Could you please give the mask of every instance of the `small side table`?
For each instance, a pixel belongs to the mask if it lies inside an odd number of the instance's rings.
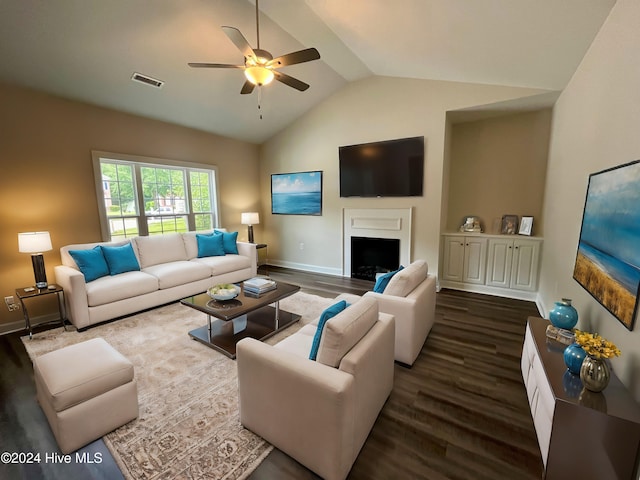
[[[51,294],[57,294],[58,307],[60,318],[51,322],[44,322],[43,325],[60,321],[65,331],[66,331],[64,308],[64,291],[59,285],[50,285],[46,288],[24,287],[15,290],[16,295],[20,302],[25,320],[25,328],[29,330],[29,337],[32,338],[32,327],[28,311],[25,302],[25,300]]]
[[[262,243],[260,244],[256,244],[257,260],[257,267],[259,268],[262,266],[267,264],[267,254],[268,250],[267,248],[267,244]],[[264,259],[262,262],[260,256],[261,258],[260,251],[264,249]]]

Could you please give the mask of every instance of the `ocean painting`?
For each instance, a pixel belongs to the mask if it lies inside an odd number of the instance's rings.
[[[273,214],[309,215],[322,215],[322,171],[312,171],[310,172],[302,172],[271,175],[272,211]]]
[[[640,160],[590,175],[573,278],[630,330],[632,330],[637,311],[640,288]]]

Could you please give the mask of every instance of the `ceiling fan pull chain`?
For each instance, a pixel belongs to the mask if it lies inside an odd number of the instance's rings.
[[[259,119],[262,120],[263,118],[261,109],[262,91],[262,87],[260,86],[258,86],[258,102],[257,106],[259,114]]]

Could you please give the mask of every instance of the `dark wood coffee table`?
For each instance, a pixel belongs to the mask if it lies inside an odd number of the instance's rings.
[[[258,296],[246,294],[243,288],[237,297],[231,300],[223,301],[218,301],[205,293],[181,299],[182,304],[203,312],[207,314],[208,324],[193,330],[188,333],[192,338],[234,359],[236,355],[236,345],[239,340],[248,337],[263,341],[283,329],[298,321],[301,316],[279,309],[279,301],[299,291],[300,287],[282,282],[277,282],[277,288]]]

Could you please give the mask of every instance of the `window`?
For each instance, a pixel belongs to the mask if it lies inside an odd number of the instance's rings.
[[[206,230],[218,225],[217,179],[215,167],[203,165],[141,157],[126,156],[102,152],[93,152],[94,169],[103,240],[121,240],[132,236]]]

